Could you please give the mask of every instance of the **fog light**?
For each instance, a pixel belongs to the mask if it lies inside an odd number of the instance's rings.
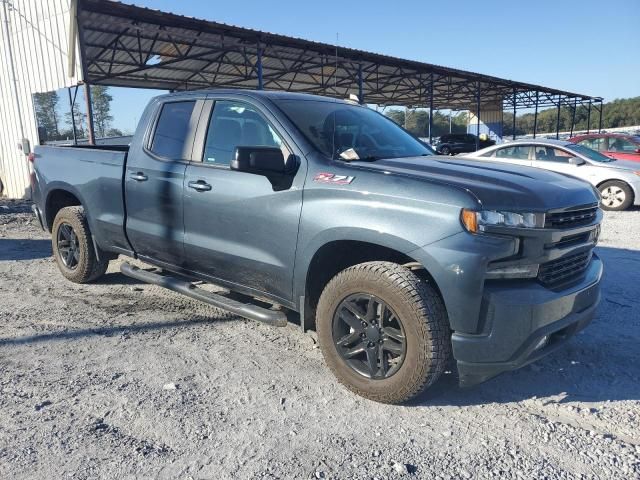
[[[528,265],[496,266],[489,266],[486,273],[486,278],[490,279],[526,278],[534,278],[538,275],[539,265],[537,264],[530,264]]]

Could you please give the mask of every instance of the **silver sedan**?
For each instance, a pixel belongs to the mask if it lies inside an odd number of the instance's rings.
[[[544,139],[538,140],[521,140],[493,146],[463,156],[475,160],[523,165],[550,170],[579,178],[590,183],[599,190],[602,199],[601,204],[604,210],[624,210],[633,205],[640,205],[640,162],[614,160],[586,147],[565,141]]]

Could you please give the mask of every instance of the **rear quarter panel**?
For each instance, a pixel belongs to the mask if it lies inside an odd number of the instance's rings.
[[[83,148],[40,146],[35,148],[35,171],[40,197],[37,201],[46,218],[51,195],[57,190],[63,190],[76,196],[84,207],[87,218],[96,243],[104,250],[122,249],[129,250],[123,228],[125,214],[122,187],[123,173],[127,152]],[[52,225],[46,225],[50,229]]]

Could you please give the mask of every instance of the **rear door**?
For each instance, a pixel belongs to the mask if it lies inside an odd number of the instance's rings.
[[[167,265],[182,266],[184,256],[183,243],[184,239],[183,220],[183,187],[185,170],[190,159],[195,128],[204,100],[190,96],[183,100],[176,100],[161,104],[146,120],[151,127],[137,145],[132,145],[124,179],[127,214],[126,231],[131,244],[138,255]]]
[[[531,152],[531,145],[513,145],[511,146],[507,146],[494,150],[487,159],[498,162],[505,163],[528,166],[531,166],[531,162],[530,158]]]
[[[228,285],[259,294],[265,291],[283,300],[291,300],[293,271],[302,203],[302,190],[306,168],[303,157],[276,119],[266,108],[243,97],[232,97],[209,99],[204,107],[196,139],[196,157],[187,167],[185,178],[184,209],[185,245],[185,263],[188,269]],[[280,147],[288,160],[294,155],[301,159],[301,165],[288,188],[277,190],[265,176],[231,170],[229,165],[236,146],[263,146]]]

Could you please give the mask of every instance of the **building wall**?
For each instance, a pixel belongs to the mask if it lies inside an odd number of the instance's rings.
[[[22,138],[28,139],[32,147],[38,143],[37,128],[32,93],[46,92],[77,84],[81,77],[81,67],[77,60],[73,69],[73,76],[69,76],[68,56],[71,2],[75,0],[0,0],[0,177],[4,185],[3,195],[13,198],[29,197],[29,170],[24,154],[17,148]],[[76,58],[80,59],[76,40],[72,46],[76,51]],[[11,56],[13,56],[13,70],[11,66]]]
[[[469,111],[467,133],[476,134],[487,134],[492,139],[499,143],[502,139],[503,133],[503,114],[502,105],[481,105],[480,112],[480,130],[478,133],[477,120],[474,109]]]

